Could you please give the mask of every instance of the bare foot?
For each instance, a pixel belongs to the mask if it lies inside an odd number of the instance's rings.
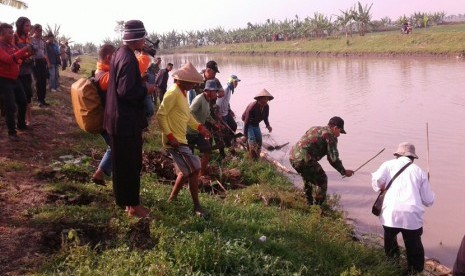
[[[202,207],[198,206],[199,207],[194,207],[194,215],[200,217],[207,219],[209,216],[208,212],[205,211]]]
[[[103,169],[102,171],[99,167],[96,172],[93,175],[91,179],[95,184],[104,186],[106,185],[105,183]]]
[[[126,207],[126,211],[130,217],[145,218],[149,216],[150,212],[151,211],[147,208],[141,205],[137,205],[139,206],[128,206]]]

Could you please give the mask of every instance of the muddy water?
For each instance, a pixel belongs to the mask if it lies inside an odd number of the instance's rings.
[[[379,157],[364,167],[351,178],[343,179],[325,160],[321,162],[329,176],[329,192],[341,195],[341,203],[349,218],[355,221],[357,229],[362,232],[383,233],[377,218],[370,214],[371,205],[376,196],[370,185],[370,173],[376,170],[383,161],[393,158],[392,153],[400,142],[407,141],[414,143],[420,159],[414,162],[427,170],[427,153],[426,122],[429,126],[430,154],[429,167],[432,187],[436,194],[435,206],[426,209],[423,239],[427,256],[435,257],[448,266],[452,265],[462,237],[465,233],[465,187],[463,178],[465,162],[465,62],[461,60],[421,58],[329,58],[307,57],[254,57],[191,55],[165,56],[165,61],[174,61],[175,67],[189,59],[200,70],[210,58],[218,62],[220,72],[217,76],[224,85],[229,74],[234,73],[242,80],[232,98],[231,105],[236,114],[240,115],[256,93],[263,87],[276,97],[270,104],[270,121],[273,131],[270,138],[264,138],[270,142],[294,144],[310,126],[325,125],[330,117],[337,115],[345,119],[347,135],[339,137],[339,146],[341,158],[346,168],[354,169],[383,149],[387,148]],[[288,166],[288,147],[273,154],[275,158]],[[303,184],[298,179],[298,186]]]

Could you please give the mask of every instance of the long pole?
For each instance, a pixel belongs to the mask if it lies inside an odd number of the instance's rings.
[[[361,165],[356,169],[355,168],[354,173],[356,172],[371,161],[381,154],[385,149],[384,147],[383,149],[374,156],[367,161]],[[344,176],[341,177],[344,178],[345,178],[345,174]]]
[[[429,156],[429,132],[428,123],[426,123],[426,127],[427,143],[427,170],[428,180],[430,179],[430,175],[429,162],[430,157]]]

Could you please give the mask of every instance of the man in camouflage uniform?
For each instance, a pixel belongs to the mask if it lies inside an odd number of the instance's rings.
[[[306,194],[308,206],[314,204],[320,205],[325,201],[327,189],[327,176],[318,161],[326,155],[329,162],[340,174],[349,177],[355,173],[351,170],[346,170],[341,162],[337,148],[337,138],[341,133],[346,134],[344,127],[344,122],[342,118],[336,116],[331,118],[327,126],[318,126],[310,128],[300,140],[291,148],[290,155],[290,162],[293,167],[303,178],[304,182],[304,189]],[[315,203],[312,194],[313,186],[315,186]]]

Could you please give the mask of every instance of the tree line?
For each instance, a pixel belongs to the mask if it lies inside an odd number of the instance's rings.
[[[148,38],[153,41],[160,40],[160,49],[168,49],[187,46],[196,47],[211,45],[241,43],[321,39],[330,37],[351,36],[355,34],[362,36],[369,32],[375,32],[393,30],[399,27],[404,23],[410,22],[414,28],[426,28],[430,26],[443,24],[446,16],[444,12],[427,13],[423,12],[415,12],[409,16],[403,15],[396,20],[386,17],[373,21],[371,11],[373,4],[363,5],[359,2],[347,10],[340,10],[339,14],[331,15],[325,15],[316,11],[312,16],[301,18],[297,15],[291,19],[280,20],[268,19],[262,23],[254,23],[248,22],[246,27],[228,30],[219,27],[203,30],[179,31],[173,30],[166,33],[160,33],[152,32],[148,34]],[[75,43],[71,46],[72,50],[79,53],[97,53],[98,46],[91,42],[83,43]],[[44,29],[44,33],[52,32],[58,40],[72,42],[72,38],[59,33],[60,26],[55,25],[54,29],[49,26]],[[9,0],[0,0],[2,4],[9,5],[19,8],[28,8],[24,1]],[[116,46],[121,45],[121,39],[106,38],[101,42],[112,44]],[[121,32],[124,21],[116,21],[115,32]]]

